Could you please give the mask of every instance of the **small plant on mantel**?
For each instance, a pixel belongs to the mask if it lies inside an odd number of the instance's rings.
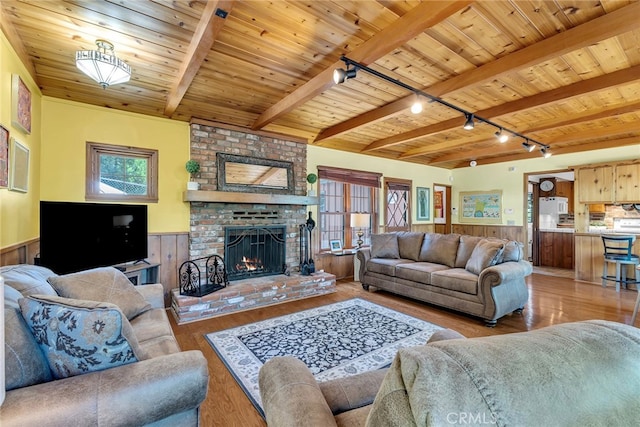
[[[186,162],[185,167],[186,171],[190,174],[190,180],[187,185],[188,190],[199,190],[199,183],[194,180],[195,176],[200,172],[200,163],[195,160],[191,159]]]
[[[308,195],[311,196],[315,196],[315,190],[313,189],[313,185],[317,180],[317,175],[313,173],[311,173],[307,175],[306,179],[309,184],[311,184],[311,186],[309,190],[308,191]]]

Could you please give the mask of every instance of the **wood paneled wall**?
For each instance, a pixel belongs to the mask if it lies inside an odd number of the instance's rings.
[[[484,225],[468,224],[453,224],[452,229],[454,234],[455,233],[475,236],[490,237],[494,237],[502,239],[506,239],[515,240],[526,244],[525,229],[521,226]]]
[[[148,262],[160,263],[159,280],[163,285],[165,297],[165,306],[170,306],[170,293],[171,289],[178,287],[178,269],[182,262],[188,260],[189,248],[189,235],[186,231],[182,233],[170,233],[148,234]],[[39,239],[32,239],[32,240],[11,246],[0,250],[0,265],[27,264],[34,264],[34,259],[40,250]]]

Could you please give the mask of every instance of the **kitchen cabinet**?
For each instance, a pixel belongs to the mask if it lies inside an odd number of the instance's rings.
[[[574,185],[572,181],[556,181],[556,189],[555,196],[560,197],[566,197],[568,200],[568,213],[572,214],[574,211],[574,202],[573,185]]]
[[[574,233],[558,232],[553,231],[549,232],[541,231],[539,234],[539,265],[543,266],[570,269],[574,268]]]
[[[610,165],[599,166],[580,168],[576,174],[576,184],[578,188],[579,199],[580,203],[614,203],[614,167]]]
[[[640,202],[640,164],[627,164],[623,165],[616,165],[616,176],[615,199],[618,203],[632,202]]]

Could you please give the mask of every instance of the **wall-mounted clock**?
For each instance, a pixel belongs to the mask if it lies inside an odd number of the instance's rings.
[[[554,184],[552,181],[548,180],[543,180],[540,184],[540,188],[542,191],[549,192],[554,188]]]

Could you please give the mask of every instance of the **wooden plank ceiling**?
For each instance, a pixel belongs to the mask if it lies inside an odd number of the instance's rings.
[[[419,115],[408,111],[416,96],[411,91],[360,70],[356,77],[336,86],[332,80],[333,69],[344,66],[341,54],[407,85],[547,145],[557,154],[628,145],[640,145],[640,1],[624,0],[399,1],[369,0],[180,1],[170,0],[140,1],[2,1],[1,27],[5,35],[45,95],[144,114],[187,121],[197,118],[306,138],[310,144],[446,168],[467,167],[472,159],[484,164],[541,156],[539,151],[526,152],[519,137],[500,144],[495,137],[496,128],[480,121],[473,130],[463,130],[464,116],[460,111],[421,98],[425,107]],[[103,89],[74,67],[75,50],[94,49],[96,38],[113,42],[116,55],[132,66],[131,81]]]

